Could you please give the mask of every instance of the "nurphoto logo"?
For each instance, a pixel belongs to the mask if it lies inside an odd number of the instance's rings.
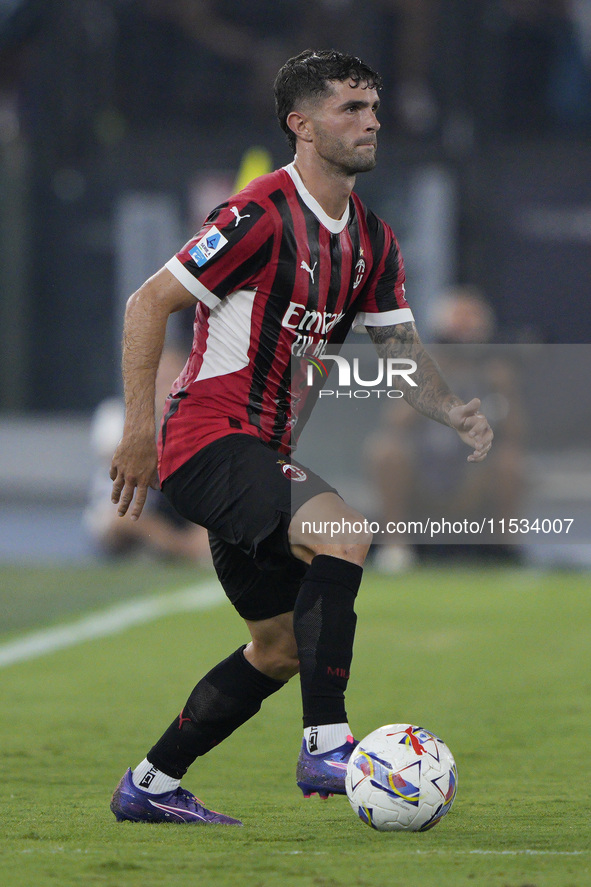
[[[308,387],[312,387],[319,374],[322,380],[327,378],[330,371],[326,365],[327,360],[333,361],[337,368],[336,389],[321,388],[318,397],[344,397],[364,399],[374,396],[379,397],[383,396],[396,399],[403,397],[403,391],[394,387],[396,381],[402,380],[411,387],[418,387],[411,375],[418,369],[416,361],[406,358],[376,358],[377,366],[372,373],[373,378],[362,378],[359,358],[353,358],[352,364],[347,358],[341,355],[324,355],[320,358],[307,358],[306,383]]]

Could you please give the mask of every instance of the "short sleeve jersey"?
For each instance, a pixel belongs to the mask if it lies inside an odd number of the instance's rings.
[[[294,425],[299,432],[311,407],[310,390],[292,393],[292,358],[321,357],[328,345],[341,345],[352,326],[387,326],[414,319],[404,295],[404,267],[398,244],[390,228],[352,194],[342,219],[331,219],[307,190],[293,164],[252,181],[250,185],[211,212],[200,231],[165,266],[197,299],[193,347],[187,363],[166,402],[159,444],[159,465],[161,482],[208,443],[230,433],[254,434],[281,452],[289,453],[295,443]]]

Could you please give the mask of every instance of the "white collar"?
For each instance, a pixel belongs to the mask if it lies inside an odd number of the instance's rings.
[[[349,201],[345,211],[340,219],[334,219],[327,215],[316,199],[312,196],[305,186],[293,163],[293,162],[283,168],[291,177],[301,198],[306,205],[329,231],[334,234],[338,234],[342,232],[346,226],[349,220]]]

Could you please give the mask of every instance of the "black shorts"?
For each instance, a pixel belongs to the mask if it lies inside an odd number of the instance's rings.
[[[288,530],[292,515],[307,501],[320,493],[337,491],[312,471],[273,449],[254,436],[237,433],[228,435],[210,444],[196,454],[163,482],[162,491],[179,514],[191,521],[207,528],[215,569],[227,595],[243,618],[254,621],[269,618],[292,610],[307,566],[291,554],[288,538]]]

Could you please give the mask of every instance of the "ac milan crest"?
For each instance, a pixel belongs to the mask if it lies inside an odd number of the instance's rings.
[[[356,275],[353,284],[354,291],[360,284],[362,280],[365,273],[366,267],[365,259],[361,257],[357,262],[355,268]]]
[[[284,475],[290,480],[298,482],[302,482],[307,480],[307,475],[305,471],[299,467],[291,464],[287,463],[282,465],[282,470]]]

